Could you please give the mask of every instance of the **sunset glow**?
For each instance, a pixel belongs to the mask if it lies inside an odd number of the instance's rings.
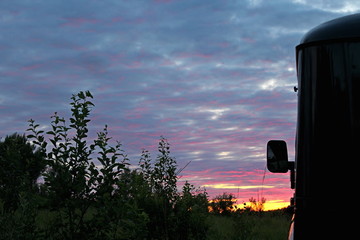
[[[285,208],[289,206],[290,206],[290,199],[289,201],[279,200],[270,200],[272,201],[267,201],[264,205],[264,209],[265,211],[272,210],[280,209]]]
[[[215,184],[213,185],[210,184],[202,186],[206,188],[208,187],[216,189],[248,189],[252,189],[269,188],[273,188],[273,186],[259,186],[255,185],[243,186],[237,186],[230,184]]]
[[[266,211],[275,210],[285,208],[289,206],[290,204],[291,203],[281,200],[270,200],[272,201],[267,201],[264,205],[264,209],[262,210]],[[252,206],[250,202],[247,202],[239,203],[238,202],[235,204],[237,209],[243,209],[246,207]]]
[[[267,199],[266,210],[285,206],[293,194],[290,186],[288,174],[271,174],[265,168],[265,143],[271,139],[283,139],[287,141],[290,160],[294,160],[297,108],[297,94],[292,90],[297,84],[294,49],[306,30],[321,22],[358,11],[359,7],[351,1],[290,0],[262,1],[199,1],[159,0],[137,1],[110,1],[80,0],[70,4],[62,0],[40,1],[36,5],[31,1],[12,0],[0,2],[1,53],[0,66],[0,111],[0,138],[15,132],[24,133],[29,119],[36,119],[41,126],[49,126],[50,116],[56,111],[60,116],[69,117],[69,104],[71,95],[80,91],[90,90],[94,97],[94,106],[91,115],[89,142],[93,141],[106,123],[113,142],[120,140],[123,149],[134,166],[138,163],[142,149],[148,149],[155,160],[160,136],[167,138],[171,145],[171,153],[176,159],[179,169],[184,168],[179,175],[180,188],[185,181],[207,190],[210,199],[225,192],[234,194],[240,203],[247,202],[249,198],[260,196]]]

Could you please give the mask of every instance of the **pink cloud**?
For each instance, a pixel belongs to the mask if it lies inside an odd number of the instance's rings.
[[[60,26],[67,27],[80,27],[85,25],[98,23],[101,22],[97,19],[87,18],[62,18],[66,21]]]
[[[28,65],[21,68],[21,70],[26,71],[34,70],[39,68],[45,65],[41,64],[31,64],[33,65]]]
[[[288,174],[273,175],[267,171],[264,179],[264,170],[257,169],[249,171],[243,170],[233,170],[225,171],[219,168],[213,168],[209,169],[196,171],[185,169],[179,182],[185,182],[186,179],[191,183],[197,186],[205,186],[210,199],[225,192],[234,194],[238,198],[240,202],[247,202],[249,198],[253,197],[256,198],[260,195],[270,201],[279,200],[286,202],[292,197],[293,192],[290,188]],[[191,168],[191,164],[187,167]]]

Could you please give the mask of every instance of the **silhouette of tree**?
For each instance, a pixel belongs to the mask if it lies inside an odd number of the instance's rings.
[[[166,239],[170,240],[187,239],[205,239],[208,228],[208,198],[205,189],[201,190],[186,182],[181,193],[177,187],[178,173],[176,159],[170,155],[170,145],[166,139],[161,137],[158,145],[156,158],[152,160],[149,151],[143,150],[137,169],[130,167],[128,158],[119,142],[113,147],[106,126],[97,134],[97,138],[89,141],[88,135],[91,110],[93,106],[91,93],[87,91],[72,95],[71,101],[71,116],[68,121],[55,112],[49,128],[45,132],[33,119],[29,120],[28,137],[31,143],[23,136],[15,134],[0,142],[0,205],[12,210],[0,215],[0,239]],[[31,192],[37,189],[37,180],[42,172],[43,182],[40,189],[43,194],[36,195]],[[224,215],[231,206],[223,207],[220,202]]]
[[[233,194],[224,193],[221,195],[216,196],[214,199],[213,198],[210,204],[210,207],[213,212],[216,213],[224,215],[229,215],[234,208],[234,203],[236,202],[235,197]]]
[[[44,175],[44,182],[47,192],[47,208],[51,210],[56,220],[48,226],[47,239],[70,239],[134,239],[135,235],[147,234],[144,230],[147,216],[141,213],[137,206],[133,204],[129,193],[128,160],[118,141],[115,147],[110,144],[111,137],[108,136],[107,126],[99,133],[96,139],[89,143],[88,138],[90,115],[93,106],[91,93],[87,91],[72,95],[70,124],[56,113],[52,116],[51,129],[45,133],[39,129],[39,125],[33,120],[29,120],[28,137],[32,139],[34,144],[38,146],[42,154],[46,156],[48,167]]]
[[[5,137],[4,141],[0,142],[0,195],[4,203],[4,211],[11,211],[16,209],[19,202],[19,198],[20,192],[33,192],[37,191],[37,180],[45,168],[46,163],[40,150],[30,143],[25,136],[16,133]]]

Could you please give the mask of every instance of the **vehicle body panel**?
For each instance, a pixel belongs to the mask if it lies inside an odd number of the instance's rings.
[[[348,204],[350,199],[355,197],[359,183],[357,162],[359,162],[360,138],[360,13],[333,20],[316,27],[303,37],[299,46],[296,47],[298,82],[298,112],[295,154],[295,206],[293,222],[289,236],[296,240],[319,239],[352,239],[356,234],[354,224],[350,217],[349,213],[359,211],[357,205]],[[277,166],[273,162],[271,166]]]

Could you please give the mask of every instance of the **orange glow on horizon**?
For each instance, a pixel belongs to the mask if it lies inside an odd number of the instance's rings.
[[[275,210],[287,207],[291,204],[290,203],[289,201],[277,200],[271,200],[267,201],[264,205],[264,211]]]
[[[276,210],[288,207],[290,204],[290,202],[289,201],[277,200],[268,200],[270,201],[266,201],[264,205],[264,209],[262,210],[267,211]],[[249,202],[245,202],[245,206],[244,203],[238,203],[234,205],[238,208],[236,209],[244,209],[244,207],[250,207],[251,205],[251,203]]]
[[[217,184],[206,184],[202,186],[206,188],[221,189],[252,189],[269,188],[274,188],[274,186],[260,185],[256,185],[240,186],[233,184],[224,183],[221,183]]]
[[[280,200],[280,199],[278,200],[270,200],[265,202],[263,208],[264,206],[263,211],[268,211],[281,209],[290,206],[290,202],[288,201]],[[236,198],[231,200],[233,203],[234,208],[233,211],[239,210],[237,209],[243,210],[243,209],[251,207],[251,203],[249,202],[238,203],[238,201]],[[212,210],[210,206],[208,207],[209,211],[213,211]],[[209,203],[215,202],[214,201],[214,200],[210,200]]]

